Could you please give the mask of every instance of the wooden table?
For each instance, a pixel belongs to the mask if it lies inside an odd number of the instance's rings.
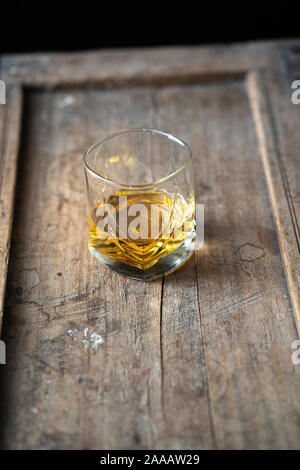
[[[199,449],[300,448],[300,367],[292,357],[300,329],[299,289],[300,243],[299,219],[300,213],[300,105],[291,104],[291,81],[300,78],[300,41],[286,41],[215,47],[187,47],[57,54],[2,56],[1,75],[7,86],[7,105],[0,105],[1,178],[0,183],[0,290],[3,315],[2,337],[7,347],[7,365],[1,365],[1,448],[25,449]],[[142,126],[164,129],[188,141],[194,152],[196,201],[205,204],[205,247],[196,254],[196,260],[171,276],[149,283],[127,280],[101,267],[88,252],[84,179],[81,157],[85,147],[119,128]]]

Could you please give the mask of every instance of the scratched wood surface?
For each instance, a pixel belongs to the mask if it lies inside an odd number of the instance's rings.
[[[292,343],[299,338],[300,325],[299,304],[299,193],[300,107],[291,103],[291,83],[299,71],[299,42],[282,42],[219,47],[171,48],[2,57],[1,77],[10,87],[8,103],[0,108],[1,188],[0,295],[3,306],[2,338],[7,346],[7,365],[0,365],[0,442],[3,449],[275,449],[300,448],[300,365],[292,364]],[[196,201],[205,204],[205,245],[192,262],[171,276],[149,283],[128,280],[103,268],[88,254],[84,183],[81,156],[86,146],[121,128],[144,126],[161,128],[185,139],[193,148]]]

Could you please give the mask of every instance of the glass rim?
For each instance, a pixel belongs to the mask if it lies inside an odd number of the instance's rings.
[[[119,186],[127,188],[142,188],[151,187],[165,182],[172,178],[179,173],[185,169],[192,160],[192,151],[189,145],[179,138],[175,136],[168,132],[152,128],[145,128],[129,128],[123,129],[108,136],[104,138],[98,142],[90,146],[84,151],[83,158],[83,164],[86,171],[93,176],[98,179],[106,182],[111,185]],[[127,184],[118,182],[105,177],[98,173],[89,166],[87,162],[87,158],[90,152],[94,150],[104,142],[125,133],[129,133],[132,132],[147,132],[153,134],[157,134],[166,137],[171,140],[175,142],[185,149],[188,153],[188,157],[186,161],[176,170],[164,177],[150,183],[134,185]]]

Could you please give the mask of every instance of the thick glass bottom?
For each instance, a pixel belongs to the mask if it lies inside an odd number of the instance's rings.
[[[131,265],[119,261],[109,257],[92,247],[89,247],[91,254],[104,266],[119,274],[136,280],[147,281],[151,281],[159,278],[164,275],[170,274],[177,270],[193,257],[194,251],[190,249],[190,241],[184,243],[178,248],[166,256],[162,258],[153,266],[145,270],[141,270]]]

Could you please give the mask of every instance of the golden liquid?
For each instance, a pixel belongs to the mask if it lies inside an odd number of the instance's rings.
[[[94,209],[92,216],[89,220],[90,239],[89,246],[111,258],[134,266],[142,270],[146,270],[157,263],[159,259],[168,255],[182,245],[184,241],[193,236],[195,223],[194,221],[195,209],[194,196],[192,195],[188,201],[180,194],[170,194],[164,191],[149,190],[147,191],[120,191],[110,196],[105,202],[111,204],[115,210],[114,215],[116,223],[113,237],[109,236],[107,230],[99,229],[99,224],[107,213],[101,216],[97,216],[97,209],[104,203],[100,199]],[[138,234],[140,227],[144,227],[139,239],[133,239],[129,229],[138,215],[130,216],[130,207],[136,204],[142,204],[146,209],[138,213],[139,217],[136,233]],[[126,211],[126,238],[119,223],[123,219]],[[119,196],[127,196],[122,198]]]

